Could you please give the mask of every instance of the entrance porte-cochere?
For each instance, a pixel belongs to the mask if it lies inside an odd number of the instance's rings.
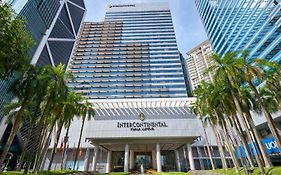
[[[140,172],[152,169],[156,170],[157,172],[168,171],[183,171],[181,166],[183,163],[187,165],[188,169],[195,169],[194,161],[191,149],[190,142],[193,140],[189,138],[179,138],[171,140],[166,138],[161,140],[157,139],[148,139],[144,140],[138,139],[124,140],[113,140],[109,143],[106,142],[106,140],[95,140],[95,143],[93,143],[95,152],[93,153],[91,168],[89,165],[90,156],[86,158],[84,164],[84,170],[89,171],[95,171],[108,173],[113,171],[114,172],[118,171],[131,172]],[[101,150],[107,151],[106,164],[102,166],[98,166],[99,152]],[[178,150],[183,149],[187,153],[185,159],[186,162],[180,162]]]

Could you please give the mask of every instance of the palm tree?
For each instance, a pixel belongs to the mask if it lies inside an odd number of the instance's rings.
[[[253,147],[255,154],[256,159],[257,161],[259,160],[258,153],[260,150],[262,159],[266,167],[268,167],[272,166],[271,162],[266,152],[264,144],[262,143],[262,139],[255,126],[250,111],[254,111],[258,113],[260,113],[260,111],[256,102],[255,98],[252,94],[249,87],[245,86],[239,88],[239,93],[241,106],[244,114],[244,116],[241,121],[246,129],[246,133],[251,144],[252,146],[256,141],[258,149],[257,151],[256,147]]]
[[[86,102],[80,103],[78,109],[79,107],[79,114],[81,115],[82,119],[82,123],[81,127],[78,141],[77,150],[81,149],[80,148],[81,141],[82,137],[82,134],[83,132],[86,119],[89,120],[90,120],[94,117],[95,113],[94,108],[93,110],[92,104],[87,101]],[[79,151],[76,151],[75,154],[73,169],[75,169],[77,160],[78,158]]]
[[[36,119],[37,119],[32,110],[31,108],[28,112],[29,113],[28,120],[29,120],[28,125],[27,135],[24,141],[22,152],[20,156],[18,165],[17,166],[17,171],[20,171],[23,165],[25,157],[26,157],[27,150],[28,148],[28,144],[30,143],[31,135],[32,137],[32,132],[34,128]]]
[[[48,168],[48,170],[50,170],[58,143],[60,136],[61,131],[63,126],[65,125],[68,126],[71,122],[73,119],[75,115],[79,115],[80,109],[81,108],[79,108],[81,104],[78,103],[83,100],[82,96],[74,92],[69,92],[67,97],[66,100],[60,105],[56,107],[60,108],[56,111],[59,112],[55,115],[59,116],[58,125],[57,135],[56,136],[54,146],[52,150],[50,161]]]
[[[195,115],[199,116],[203,122],[203,123],[207,123],[210,125],[215,137],[218,147],[222,163],[223,168],[226,169],[227,169],[227,164],[226,159],[224,153],[224,151],[221,140],[216,127],[217,123],[217,118],[214,116],[213,109],[210,104],[209,98],[210,94],[210,88],[209,84],[203,81],[204,82],[200,82],[199,87],[195,90],[194,91],[194,95],[197,97],[196,102],[192,104],[192,108],[191,109]]]
[[[38,78],[40,83],[39,87],[42,89],[37,89],[42,93],[40,94],[41,100],[39,105],[41,109],[41,111],[38,122],[38,126],[34,137],[35,139],[32,146],[35,149],[37,142],[40,136],[45,139],[40,139],[39,146],[36,152],[30,153],[28,159],[28,163],[26,164],[25,171],[29,170],[32,160],[32,156],[36,155],[35,163],[35,167],[40,166],[38,164],[44,155],[44,150],[42,147],[44,144],[49,145],[48,137],[40,134],[45,134],[48,130],[52,132],[54,126],[59,117],[54,115],[54,111],[57,110],[56,105],[62,103],[64,99],[66,99],[68,92],[68,88],[66,84],[66,80],[72,76],[67,72],[65,72],[65,66],[61,64],[57,65],[59,66],[54,67],[50,66],[46,66],[41,69],[40,74],[38,74]]]
[[[216,54],[212,55],[211,59],[212,58],[214,62],[214,65],[210,66],[207,72],[212,71],[216,72],[215,73],[214,77],[216,80],[218,82],[222,80],[228,85],[230,86],[230,92],[237,111],[239,116],[241,120],[244,120],[244,115],[242,110],[241,103],[239,100],[239,90],[238,90],[244,77],[244,73],[239,64],[237,64],[237,60],[236,60],[239,53],[237,52],[230,52],[221,57],[220,55]],[[263,166],[259,160],[257,158],[257,161],[261,174],[265,174],[263,167]]]
[[[73,77],[67,72],[65,72],[65,67],[63,64],[59,64],[57,67],[47,66],[43,67],[39,75],[38,76],[41,83],[42,89],[41,88],[42,95],[42,99],[40,103],[41,112],[40,119],[38,122],[38,126],[37,130],[35,134],[35,141],[39,138],[41,133],[47,134],[49,130],[48,136],[42,135],[43,139],[39,142],[39,146],[36,155],[35,164],[34,169],[36,173],[39,168],[42,160],[49,145],[49,141],[51,137],[50,137],[54,127],[59,118],[58,114],[59,110],[58,106],[62,104],[67,97],[68,92],[68,88],[66,84],[66,79]],[[27,164],[26,169],[29,169],[31,162],[31,158],[34,153],[29,155],[29,164]],[[36,144],[34,141],[33,146],[35,149]]]
[[[248,51],[244,51],[243,50],[242,55],[239,59],[237,59],[236,63],[239,67],[240,70],[244,72],[244,76],[247,83],[248,83],[255,95],[259,105],[267,121],[268,125],[269,128],[272,134],[276,141],[277,146],[281,149],[281,138],[279,134],[278,133],[277,129],[270,112],[266,107],[266,104],[260,94],[257,88],[254,84],[255,79],[256,80],[263,81],[265,77],[264,78],[265,73],[263,68],[266,66],[271,65],[264,60],[260,59],[249,59],[249,55]]]
[[[229,99],[229,94],[226,87],[222,86],[223,84],[220,82],[214,82],[214,84],[210,83],[208,86],[209,96],[208,100],[211,108],[212,108],[213,113],[217,120],[218,127],[222,128],[221,129],[222,138],[224,138],[225,145],[232,159],[232,161],[237,172],[239,171],[239,165],[238,160],[235,154],[235,150],[233,144],[233,143],[230,138],[228,128],[226,128],[226,120],[228,120],[227,116],[229,116],[233,113],[233,109],[232,106],[229,106],[229,101],[232,102],[230,98]]]
[[[4,161],[11,145],[13,141],[23,122],[24,113],[32,102],[35,96],[34,92],[37,88],[38,82],[36,76],[38,72],[38,69],[30,65],[29,67],[24,74],[17,79],[11,87],[13,92],[17,95],[18,99],[18,100],[17,104],[20,106],[17,110],[13,116],[12,123],[12,128],[10,134],[2,152],[0,160],[0,165],[1,169],[0,171],[4,171],[3,170]]]
[[[279,105],[279,108],[281,108],[281,65],[277,63],[274,63],[270,62],[270,68],[266,73],[265,78],[266,76],[266,82],[264,88],[263,86],[265,93],[266,91],[268,96],[269,94],[278,102]]]

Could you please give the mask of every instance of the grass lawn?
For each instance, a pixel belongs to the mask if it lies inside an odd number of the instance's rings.
[[[182,172],[163,172],[159,173],[154,174],[156,175],[187,175],[190,173]]]
[[[110,172],[112,173],[99,174],[100,175],[129,175],[129,173],[125,172]]]
[[[211,170],[211,172],[220,174],[225,175],[233,175],[244,174],[244,171],[242,167],[239,172],[241,173],[236,173],[235,169],[231,168],[232,169],[228,169],[227,171],[223,169]],[[266,168],[265,170],[266,174],[271,175],[281,175],[281,167],[272,167],[270,168]],[[254,168],[254,170],[252,170],[252,174],[250,175],[260,175],[260,171],[258,167]]]

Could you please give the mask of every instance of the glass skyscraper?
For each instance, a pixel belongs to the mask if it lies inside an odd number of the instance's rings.
[[[67,65],[70,57],[86,10],[85,9],[84,0],[8,0],[3,2],[10,4],[12,8],[22,19],[26,21],[26,29],[37,44],[29,51],[31,64],[38,66],[49,65],[55,66],[62,63]],[[11,128],[6,123],[5,117],[3,116],[2,111],[5,104],[6,104],[14,98],[13,94],[9,92],[9,88],[14,78],[10,78],[7,80],[0,80],[0,124],[1,130],[0,135],[0,139],[3,145],[5,142],[5,137]],[[19,133],[21,138],[19,140],[21,145],[27,134],[26,130],[27,125],[24,125]],[[33,142],[31,139],[29,143]]]
[[[84,0],[66,0],[62,1],[58,0],[7,0],[6,3],[10,4],[13,9],[22,19],[26,21],[26,29],[30,34],[35,42],[35,46],[30,49],[31,64],[38,66],[48,65],[52,65],[54,66],[62,63],[67,65],[73,49],[85,12]],[[12,81],[12,79],[5,81],[0,79],[0,93],[1,97],[0,104],[0,122],[2,117],[2,107],[13,98],[12,94],[8,92],[9,87]]]
[[[280,64],[281,58],[281,0],[195,0],[196,5],[213,48],[216,53],[223,55],[229,51],[249,49],[250,58],[263,58],[272,61],[278,61]]]
[[[76,78],[74,82],[70,82],[69,86],[91,99],[135,98],[174,98],[187,97],[187,93],[175,36],[171,15],[169,8],[162,4],[136,4],[131,5],[112,5],[108,7],[104,21],[95,23],[91,22],[85,22],[81,31],[74,55],[70,63],[69,68]]]

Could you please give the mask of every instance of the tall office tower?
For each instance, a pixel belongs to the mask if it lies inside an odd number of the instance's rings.
[[[10,4],[16,13],[26,21],[26,30],[30,33],[36,44],[30,51],[31,64],[38,66],[49,65],[55,66],[62,63],[67,65],[73,49],[74,44],[78,35],[85,12],[84,0],[7,0],[4,2]],[[0,103],[0,140],[4,134],[2,142],[5,140],[9,131],[10,127],[6,130],[7,126],[2,114],[3,106],[13,98],[12,94],[7,92],[13,79],[10,79],[6,81],[0,81],[0,94],[1,98]],[[25,138],[26,132],[24,126],[19,134],[19,141]]]
[[[31,64],[38,66],[47,65],[49,64],[54,66],[62,63],[67,65],[73,49],[74,44],[78,35],[79,31],[85,12],[84,0],[24,0],[26,1],[18,0],[7,0],[6,3],[10,4],[14,11],[26,21],[26,28],[36,43],[34,47],[30,49]],[[3,104],[11,99],[13,95],[7,95],[7,91],[10,83],[3,81],[0,85],[2,99],[6,99],[0,102],[1,107],[0,112],[2,110]]]
[[[168,5],[164,3],[150,3],[148,4],[132,4],[108,5],[104,22],[88,22],[84,23],[71,61],[68,68],[77,79],[73,82],[69,82],[69,86],[73,87],[75,91],[83,93],[95,107],[96,114],[92,120],[86,122],[82,140],[82,148],[83,156],[80,156],[76,167],[80,170],[89,170],[102,172],[140,170],[141,166],[145,169],[153,168],[160,172],[164,166],[167,171],[193,169],[197,168],[197,161],[193,157],[191,144],[200,134],[200,128],[197,118],[189,112],[189,105],[194,99],[188,98],[180,59],[179,55],[170,11]],[[76,145],[81,124],[81,120],[77,119],[72,124],[69,131],[69,149],[74,150]],[[68,156],[63,166],[67,168],[73,168],[73,159]],[[56,154],[52,168],[61,163],[60,155]],[[45,168],[49,161],[49,152],[47,156]],[[61,135],[64,136],[65,130]]]
[[[134,6],[110,6],[107,11],[104,22],[94,23],[88,22],[84,24],[77,47],[69,68],[74,74],[77,80],[69,85],[91,99],[97,98],[100,99],[105,98],[109,99],[116,98],[174,98],[187,97],[186,89],[173,26],[169,9],[159,10],[164,8],[161,6],[152,6],[142,7],[135,12],[128,12],[125,10],[138,9]],[[149,12],[141,12],[144,10]]]
[[[187,54],[188,58],[187,59],[187,63],[190,79],[192,90],[196,89],[198,86],[200,81],[211,81],[212,79],[212,74],[210,73],[205,74],[206,69],[212,65],[212,61],[211,61],[210,57],[213,53],[211,46],[208,40],[206,40],[194,48],[190,50]]]
[[[281,58],[281,4],[280,0],[231,0],[227,1],[221,0],[195,0],[199,12],[211,43],[215,52],[222,55],[230,51],[243,50],[248,49],[251,58],[263,58],[267,60],[280,62]]]

